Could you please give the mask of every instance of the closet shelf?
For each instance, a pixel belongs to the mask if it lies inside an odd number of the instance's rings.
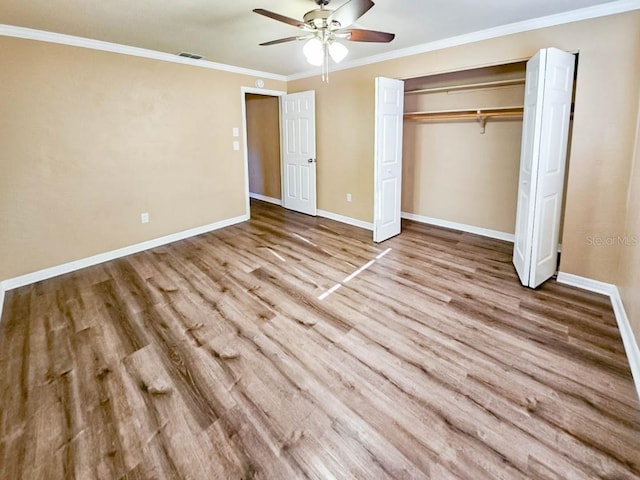
[[[525,77],[516,79],[496,81],[476,83],[457,85],[411,90],[405,91],[406,95],[418,94],[439,93],[444,92],[468,90],[491,88],[507,87],[525,84]]]
[[[511,106],[509,107],[500,107],[472,109],[450,110],[427,111],[419,112],[408,112],[404,114],[404,119],[412,121],[426,121],[449,120],[460,120],[471,119],[476,120],[480,123],[481,129],[481,133],[485,133],[486,121],[490,118],[521,118],[523,115],[524,107],[520,106]]]
[[[440,110],[411,112],[404,113],[404,118],[410,120],[426,120],[457,119],[487,117],[517,117],[523,115],[524,107],[520,106],[511,106],[507,107],[498,107],[484,108]]]

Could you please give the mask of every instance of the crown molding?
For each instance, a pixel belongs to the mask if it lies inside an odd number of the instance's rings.
[[[339,71],[424,53],[519,33],[633,11],[640,9],[640,0],[618,0],[608,3],[510,24],[448,38],[343,63],[333,67],[330,71]],[[317,76],[317,69],[312,69],[290,75],[283,75],[203,60],[196,60],[177,56],[173,54],[86,38],[3,24],[0,24],[0,35],[79,47],[175,63],[286,82]]]
[[[195,60],[168,53],[86,38],[10,25],[0,24],[0,36],[5,36],[66,45],[114,53],[139,57],[221,71],[286,82],[287,76],[266,72],[204,60]]]
[[[351,61],[344,62],[331,68],[331,72],[355,68],[381,62],[477,42],[504,36],[586,20],[618,14],[640,9],[640,0],[618,0],[608,3],[599,5],[510,24],[430,42],[423,44]],[[311,77],[319,75],[317,69],[313,69],[287,76],[287,82]]]

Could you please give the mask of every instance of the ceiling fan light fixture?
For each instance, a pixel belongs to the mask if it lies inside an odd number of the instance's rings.
[[[255,13],[298,28],[303,31],[302,35],[288,37],[262,43],[261,46],[273,45],[301,40],[307,41],[302,49],[308,63],[314,66],[322,67],[322,80],[328,83],[330,62],[339,63],[344,60],[349,52],[346,46],[336,40],[345,41],[380,43],[390,43],[396,35],[389,33],[363,29],[349,28],[375,5],[372,0],[347,0],[339,7],[335,9],[325,8],[331,0],[314,0],[319,7],[304,14],[302,21],[263,9],[253,9]]]
[[[314,66],[321,66],[324,62],[324,47],[321,40],[317,38],[313,38],[306,43],[303,48],[303,52],[308,62],[309,63]]]
[[[346,46],[340,43],[333,41],[329,46],[329,53],[332,59],[335,63],[339,63],[348,55],[348,50]]]

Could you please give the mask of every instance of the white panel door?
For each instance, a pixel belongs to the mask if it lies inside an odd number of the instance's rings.
[[[282,172],[283,179],[282,186],[282,192],[283,206],[288,209],[311,215],[316,215],[316,150],[315,123],[315,91],[307,91],[281,96],[281,138]]]
[[[540,51],[528,64],[523,131],[523,142],[520,175],[514,253],[514,264],[523,285],[535,288],[553,275],[556,270],[559,233],[565,174],[565,169],[572,98],[575,61],[575,55],[553,48]]]
[[[544,94],[542,109],[542,124],[539,151],[537,190],[535,200],[535,214],[529,286],[535,288],[553,275],[557,268],[559,234],[565,176],[565,169],[574,79],[575,55],[551,47],[547,51]]]
[[[401,229],[401,200],[403,112],[404,104],[404,81],[381,77],[377,77],[375,83],[375,120],[374,215],[374,242],[381,242],[400,233]]]
[[[546,50],[541,50],[527,62],[526,74],[523,125],[519,180],[517,205],[513,262],[522,284],[528,287],[531,262],[531,249],[533,242],[533,231],[535,207],[535,197],[537,177],[533,172],[537,171],[539,143],[542,115],[542,102],[537,101],[543,97]]]

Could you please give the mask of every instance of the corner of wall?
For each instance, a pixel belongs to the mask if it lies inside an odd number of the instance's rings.
[[[640,348],[634,334],[621,297],[618,288],[614,288],[616,289],[610,297],[612,305],[628,359],[632,375],[638,396],[640,399]]]
[[[557,282],[607,296],[610,298],[611,303],[629,364],[638,398],[640,399],[640,348],[632,330],[631,325],[622,300],[618,287],[614,285],[562,272],[558,272]]]

